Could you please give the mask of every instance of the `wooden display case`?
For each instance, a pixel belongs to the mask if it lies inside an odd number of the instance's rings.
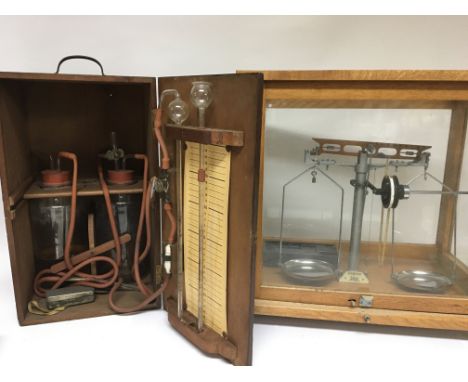
[[[279,241],[279,209],[281,205],[280,193],[271,190],[281,188],[281,182],[272,180],[281,178],[283,183],[294,175],[289,169],[304,166],[301,149],[311,147],[313,138],[357,139],[356,124],[352,119],[359,109],[369,117],[363,130],[374,141],[401,143],[425,144],[429,134],[439,134],[438,130],[424,130],[423,117],[407,118],[404,122],[406,131],[415,130],[414,142],[404,142],[406,133],[392,138],[392,129],[398,123],[384,118],[387,113],[425,113],[426,121],[442,112],[441,120],[445,121],[444,138],[435,141],[433,150],[440,150],[440,173],[442,181],[453,190],[461,190],[460,179],[468,174],[468,168],[463,168],[467,123],[468,89],[468,71],[364,71],[264,71],[263,118],[258,214],[255,295],[255,314],[263,315],[384,325],[468,331],[468,262],[466,257],[454,259],[452,235],[455,209],[454,199],[445,194],[432,204],[437,213],[427,221],[434,224],[434,240],[430,242],[423,237],[421,242],[404,241],[395,244],[395,262],[402,269],[424,268],[430,270],[446,270],[455,262],[456,277],[452,287],[444,293],[425,293],[403,290],[392,280],[390,258],[381,264],[376,261],[379,244],[377,240],[366,241],[363,234],[360,254],[366,258],[365,272],[370,280],[369,284],[342,283],[337,280],[321,285],[306,285],[288,280],[276,264],[267,264],[265,244]],[[349,245],[349,236],[343,235],[341,269],[345,271]],[[315,243],[318,238],[304,234],[300,238],[292,239],[299,243]],[[379,121],[387,126],[385,130],[372,123],[376,112],[381,113]],[[321,206],[307,207],[308,199],[304,197],[302,209],[312,213]],[[288,167],[287,161],[291,162],[295,148],[296,167]],[[464,240],[466,230],[458,229],[459,242]],[[341,184],[346,192],[353,189],[349,184],[350,175],[346,183]],[[334,245],[338,242],[328,238],[317,242]],[[459,208],[458,219],[464,219],[463,203]],[[418,226],[418,213],[415,209],[413,226]],[[300,215],[299,207],[295,209],[290,214]],[[411,196],[404,208],[410,210]],[[307,226],[307,221],[300,221],[299,225]],[[312,220],[316,227],[322,221]],[[334,113],[341,118],[328,118]],[[339,161],[340,155],[331,156]]]

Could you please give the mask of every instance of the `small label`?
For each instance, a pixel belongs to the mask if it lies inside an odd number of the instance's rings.
[[[206,178],[206,173],[204,169],[199,169],[198,172],[198,181],[201,182],[205,182]]]
[[[339,281],[342,282],[355,283],[364,284],[368,284],[369,282],[368,278],[367,277],[363,272],[357,271],[346,271],[341,277]]]

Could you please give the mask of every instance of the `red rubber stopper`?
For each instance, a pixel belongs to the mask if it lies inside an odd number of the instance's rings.
[[[108,170],[108,181],[110,184],[119,185],[125,185],[134,183],[134,179],[135,179],[133,170]]]
[[[71,172],[66,170],[52,170],[48,169],[50,170],[45,170],[41,171],[42,185],[46,187],[57,187],[66,186],[71,183]]]

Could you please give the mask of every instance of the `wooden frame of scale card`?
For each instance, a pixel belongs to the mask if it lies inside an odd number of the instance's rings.
[[[468,71],[433,71],[401,70],[395,71],[379,70],[359,71],[264,71],[263,114],[259,192],[255,295],[255,314],[262,315],[384,325],[468,331],[468,298],[459,296],[402,293],[396,286],[391,293],[370,292],[372,300],[372,308],[359,307],[359,302],[364,292],[310,288],[284,284],[284,286],[266,285],[263,278],[263,238],[262,225],[265,128],[266,107],[285,108],[399,108],[452,109],[444,177],[443,182],[454,190],[458,190],[461,174],[467,123],[468,87]],[[406,244],[396,250],[414,256],[422,256],[432,247],[436,247],[442,253],[443,261],[450,261],[454,257],[450,253],[454,206],[453,200],[445,195],[441,199],[436,244],[430,245]],[[457,265],[457,277],[468,277],[468,267],[458,260]],[[362,243],[363,252],[371,249],[372,243]]]

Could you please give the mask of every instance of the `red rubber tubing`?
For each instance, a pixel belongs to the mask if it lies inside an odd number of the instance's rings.
[[[75,154],[68,152],[60,152],[57,156],[72,160],[73,162],[72,193],[71,198],[70,221],[64,251],[64,262],[66,266],[66,271],[54,272],[49,269],[43,270],[36,275],[33,288],[36,294],[40,297],[45,297],[46,293],[46,289],[41,286],[45,283],[53,283],[51,289],[57,289],[67,281],[74,275],[83,279],[79,281],[73,282],[73,285],[80,285],[98,288],[106,288],[114,284],[118,276],[121,255],[120,248],[120,240],[118,235],[114,238],[116,245],[116,260],[100,255],[91,257],[81,263],[74,265],[71,260],[71,246],[74,230],[76,218],[77,183],[78,173],[78,161]],[[109,272],[99,275],[94,275],[79,271],[90,263],[103,261],[111,264],[112,268]],[[106,184],[103,188],[103,192],[106,199],[106,205],[110,206],[110,200],[109,191]],[[109,218],[116,231],[117,232],[114,218],[111,207]],[[104,181],[103,177],[99,179]]]
[[[170,167],[170,159],[167,147],[164,139],[162,133],[162,108],[157,108],[155,112],[154,125],[154,130],[156,141],[160,144],[162,156],[161,161],[161,170],[168,170]]]
[[[112,310],[118,313],[124,314],[127,313],[134,313],[143,309],[153,302],[163,293],[167,286],[169,281],[169,277],[166,277],[163,282],[160,286],[155,292],[148,296],[139,304],[135,306],[126,308],[120,307],[116,305],[113,301],[113,296],[114,294],[122,283],[120,279],[117,283],[116,282],[109,293],[109,304]]]
[[[136,236],[134,257],[133,260],[133,273],[135,281],[140,291],[143,295],[148,296],[151,294],[151,290],[146,286],[141,278],[139,267],[139,265],[146,256],[151,246],[151,240],[150,221],[145,211],[150,209],[151,187],[148,183],[148,159],[146,155],[140,154],[134,154],[135,159],[143,160],[144,164],[143,186],[143,190],[140,213],[139,222]],[[146,222],[146,244],[142,253],[140,254],[141,239],[143,227]]]
[[[174,215],[171,203],[165,201],[164,205],[164,209],[168,218],[170,222],[170,226],[171,226],[167,241],[169,244],[173,244],[175,241],[176,232],[177,226],[176,219]]]
[[[147,157],[141,154],[135,154],[134,158],[144,160],[145,165],[143,185],[142,205],[140,212],[140,216],[135,245],[134,261],[133,266],[133,274],[139,290],[146,298],[139,304],[135,306],[125,308],[117,306],[113,300],[114,295],[122,283],[121,279],[114,285],[109,293],[108,300],[110,308],[118,313],[132,313],[143,309],[153,302],[163,293],[167,286],[169,281],[169,275],[166,275],[163,282],[157,290],[153,292],[142,282],[139,265],[148,254],[151,244],[150,216],[151,194],[151,185],[147,185],[147,166],[148,162]],[[160,144],[162,156],[161,161],[161,170],[169,170],[170,166],[170,160],[168,150],[162,134],[162,111],[159,107],[155,112],[154,125],[154,132],[156,140]],[[168,202],[164,202],[164,209],[171,225],[170,231],[168,237],[168,243],[173,244],[175,240],[176,230],[176,220],[172,210],[172,205]],[[139,253],[140,242],[143,222],[146,223],[147,242],[143,251]]]
[[[70,221],[64,251],[64,260],[66,265],[68,269],[72,269],[73,265],[70,258],[71,245],[73,237],[75,225],[76,215],[77,184],[78,170],[78,162],[77,157],[74,153],[62,151],[58,153],[58,157],[66,158],[73,162],[73,170],[71,190],[71,198]]]
[[[113,238],[115,245],[116,258],[115,260],[118,266],[120,266],[121,258],[121,246],[117,227],[112,207],[112,203],[110,197],[109,189],[106,182],[105,182],[102,165],[98,158],[98,172],[99,180],[103,193],[110,226]]]

